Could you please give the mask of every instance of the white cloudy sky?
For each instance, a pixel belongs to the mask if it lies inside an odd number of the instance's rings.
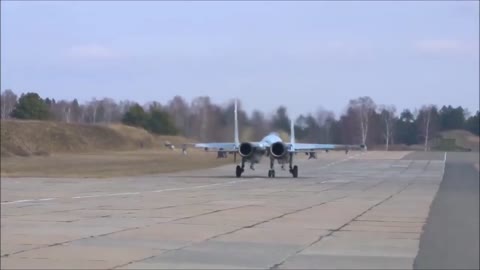
[[[43,2],[33,1],[1,1],[1,87],[19,92],[36,91],[41,95],[63,99],[77,98],[82,101],[92,98],[112,97],[117,100],[128,99],[144,102],[154,100],[164,103],[177,94],[189,99],[201,95],[208,95],[219,104],[238,96],[247,110],[255,108],[270,112],[280,105],[286,105],[292,115],[316,110],[320,106],[341,113],[350,99],[365,95],[371,96],[378,104],[395,104],[399,109],[419,107],[423,104],[449,104],[466,107],[473,112],[479,109],[479,2],[413,1],[372,2],[350,1],[285,2],[227,1],[202,2],[66,1]]]

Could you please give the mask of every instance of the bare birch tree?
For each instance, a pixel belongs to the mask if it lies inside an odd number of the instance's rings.
[[[91,123],[95,124],[97,123],[98,115],[98,110],[100,105],[100,101],[95,98],[94,97],[91,101],[86,104],[85,105],[85,111],[86,109],[84,116],[87,123]]]
[[[188,122],[189,107],[185,99],[180,96],[176,95],[168,104],[168,111],[169,113],[173,118],[176,128],[181,131],[182,134],[188,136],[188,130],[189,120]]]
[[[429,130],[431,115],[431,108],[429,108],[427,112],[427,116],[425,122],[425,138],[424,147],[424,151],[426,151],[428,150],[428,146]]]
[[[10,114],[13,110],[17,102],[17,96],[12,90],[8,89],[2,92],[0,102],[1,100],[1,117],[2,119],[6,119],[10,118]]]
[[[115,114],[115,112],[117,109],[117,105],[115,101],[113,99],[109,98],[105,98],[100,101],[101,106],[103,109],[102,121],[108,124],[110,124],[112,121]]]
[[[92,123],[94,124],[96,123],[97,115],[98,105],[99,105],[96,99],[94,99],[90,104],[90,105],[92,109]]]
[[[335,117],[333,112],[331,111],[326,110],[322,108],[318,108],[316,114],[316,120],[320,130],[319,131],[319,142],[326,143],[328,143],[330,139],[330,129],[332,122],[332,120],[335,121],[334,119]]]
[[[63,121],[67,122],[65,123],[70,123],[71,121],[71,103],[67,101],[62,101],[62,105]]]
[[[368,133],[369,125],[369,121],[371,116],[375,111],[376,106],[373,100],[369,96],[364,96],[350,101],[349,106],[354,112],[357,115],[360,126],[362,144],[366,144]]]
[[[429,147],[428,143],[431,136],[432,131],[435,126],[434,120],[436,120],[437,116],[437,110],[435,106],[433,105],[424,105],[418,112],[417,121],[420,126],[421,124],[421,129],[423,134],[424,140],[424,151],[428,151]]]
[[[349,107],[344,114],[340,116],[339,123],[339,131],[340,141],[345,144],[355,144],[362,140],[362,136],[358,119],[358,113],[353,108]]]
[[[390,105],[388,106],[380,106],[380,113],[379,111],[383,124],[383,135],[385,139],[385,150],[388,151],[390,143],[393,138],[394,129],[395,117],[396,109],[394,105]]]
[[[71,119],[71,103],[65,100],[60,100],[60,101],[53,103],[51,103],[49,108],[52,119],[58,121],[70,123]]]
[[[323,128],[325,133],[325,138],[324,143],[332,143],[331,134],[331,130],[333,125],[336,123],[335,118],[333,112],[331,115],[326,118]]]
[[[77,99],[74,99],[71,103],[71,116],[72,122],[73,122],[77,123],[82,121],[83,119],[81,118],[82,112],[82,108],[79,104]]]
[[[120,119],[121,119],[126,112],[134,105],[135,105],[135,102],[128,100],[122,100],[124,101],[120,101],[118,105],[118,113],[120,116],[119,120]]]
[[[209,113],[211,105],[210,97],[206,96],[200,96],[202,97],[197,97],[193,99],[191,106],[191,112],[190,119],[192,135],[203,141],[207,140],[209,136],[209,132],[208,128],[211,124],[210,114]]]

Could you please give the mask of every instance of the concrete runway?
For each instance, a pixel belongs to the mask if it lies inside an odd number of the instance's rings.
[[[266,160],[253,171],[247,168],[242,178],[234,178],[234,164],[206,170],[151,176],[106,179],[10,179],[2,178],[1,231],[1,269],[26,268],[136,269],[183,268],[208,269],[245,268],[254,269],[341,269],[412,269],[432,202],[439,188],[444,172],[444,153],[372,152],[351,152],[347,155],[340,152],[320,153],[317,160],[307,160],[305,155],[298,155],[299,177],[294,180],[287,171],[277,170],[277,178],[267,178]]]

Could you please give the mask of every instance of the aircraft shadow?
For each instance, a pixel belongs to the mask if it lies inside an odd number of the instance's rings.
[[[242,176],[238,178],[234,175],[224,175],[208,176],[188,175],[184,175],[182,176],[167,176],[170,178],[187,178],[208,179],[226,179],[224,178],[231,179],[240,179],[238,180],[245,179],[256,179],[254,178],[271,179],[273,180],[278,179],[311,179],[316,177],[304,176],[300,176],[296,178],[294,178],[291,176],[277,176],[274,178],[270,178],[266,176],[254,175]]]

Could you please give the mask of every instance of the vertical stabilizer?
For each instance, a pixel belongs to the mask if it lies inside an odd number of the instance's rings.
[[[240,144],[239,137],[238,122],[237,109],[237,99],[235,99],[234,104],[234,136],[235,144],[238,148]]]
[[[290,133],[290,141],[292,150],[296,149],[295,148],[294,146],[295,142],[295,137],[294,126],[294,122],[292,118],[291,122]]]

